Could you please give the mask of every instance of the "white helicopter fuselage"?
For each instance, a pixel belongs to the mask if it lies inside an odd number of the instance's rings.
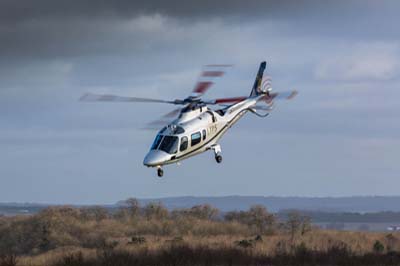
[[[183,99],[170,100],[121,96],[109,94],[98,94],[88,93],[83,95],[79,100],[89,102],[125,102],[158,103],[178,105],[183,107],[166,114],[163,118],[169,118],[180,112],[180,116],[171,123],[159,131],[149,151],[144,159],[143,164],[149,167],[157,167],[157,173],[159,177],[163,176],[163,165],[175,163],[208,150],[213,150],[217,164],[222,162],[221,148],[218,142],[227,130],[232,127],[235,123],[249,111],[254,114],[260,117],[266,117],[272,109],[273,100],[280,99],[292,99],[298,91],[272,92],[271,82],[271,78],[267,76],[264,78],[263,74],[267,64],[264,60],[260,65],[253,85],[249,96],[211,99],[212,100],[203,100],[202,97],[207,90],[214,84],[213,80],[218,77],[222,76],[224,72],[220,70],[231,65],[207,65],[203,71],[191,95]],[[207,106],[219,106],[223,105],[225,108],[216,110],[212,110]]]
[[[183,109],[179,117],[170,124],[162,129],[158,134],[150,150],[144,159],[143,164],[149,167],[160,167],[163,165],[175,163],[208,150],[213,149],[216,155],[221,152],[218,142],[227,130],[231,127],[245,114],[254,106],[262,95],[248,98],[224,109],[215,111],[210,109],[206,106],[196,108],[192,110],[188,108]]]

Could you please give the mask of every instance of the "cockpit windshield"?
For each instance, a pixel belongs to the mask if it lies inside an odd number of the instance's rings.
[[[152,150],[156,150],[158,147],[161,141],[163,136],[161,135],[157,135],[156,138],[153,143],[151,148]]]
[[[159,149],[166,152],[170,154],[174,154],[177,152],[178,146],[178,137],[174,136],[164,136],[164,137],[159,147]]]
[[[169,136],[157,135],[157,136],[151,148],[153,150],[161,150],[170,154],[174,154],[177,152],[178,146],[178,137],[174,136]]]

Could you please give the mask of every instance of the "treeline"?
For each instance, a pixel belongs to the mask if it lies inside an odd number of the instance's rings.
[[[313,223],[333,223],[337,222],[344,223],[400,223],[400,212],[394,212],[388,211],[372,213],[343,212],[333,212],[315,211],[311,211],[301,210],[300,213],[305,216],[310,217]],[[284,210],[277,213],[277,215],[280,219],[285,220],[287,216],[287,214],[293,212],[293,210]]]
[[[367,212],[363,213],[359,212],[344,212],[326,211],[304,210],[297,209],[296,211],[306,216],[310,217],[313,223],[395,223],[393,224],[400,223],[400,212],[389,211],[375,212]],[[6,215],[35,214],[51,206],[30,204],[4,204],[0,204],[0,214]],[[284,220],[287,218],[287,214],[294,211],[291,209],[285,209],[275,213],[278,219]],[[105,206],[98,206],[107,209],[108,213],[113,213],[121,209],[115,205],[107,205]],[[72,206],[78,208],[92,208],[88,206]],[[220,216],[223,216],[225,212],[220,212]],[[119,202],[119,204],[124,204],[124,202]]]
[[[0,217],[0,266],[31,265],[44,265],[41,255],[46,258],[45,264],[54,266],[105,265],[121,266],[128,265],[214,265],[383,265],[376,262],[390,262],[390,265],[400,265],[399,255],[400,247],[400,234],[388,234],[334,231],[314,228],[309,216],[295,211],[286,212],[284,219],[270,212],[264,206],[256,205],[245,211],[235,211],[223,213],[209,205],[197,205],[190,208],[169,210],[159,202],[151,202],[142,207],[136,199],[132,198],[125,201],[122,207],[112,211],[99,206],[79,208],[65,206],[49,207],[34,215],[23,215],[11,217]]]
[[[161,204],[156,202],[141,207],[136,199],[128,199],[122,207],[112,213],[102,207],[75,208],[66,206],[62,207],[49,207],[32,216],[0,217],[0,254],[10,252],[19,255],[36,254],[64,246],[75,246],[85,248],[98,248],[111,239],[126,237],[130,238],[143,235],[162,236],[216,236],[220,235],[239,236],[271,235],[286,231],[292,238],[296,233],[304,234],[311,230],[310,219],[295,212],[290,213],[290,218],[283,222],[279,221],[275,215],[268,212],[264,206],[254,206],[246,211],[234,211],[226,213],[221,217],[219,210],[209,205],[200,205],[185,209],[178,209],[170,211]]]

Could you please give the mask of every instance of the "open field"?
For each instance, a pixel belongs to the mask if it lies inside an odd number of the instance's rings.
[[[312,226],[308,217],[295,212],[289,213],[287,220],[281,220],[261,206],[254,206],[246,211],[229,212],[221,216],[218,210],[208,205],[203,205],[169,211],[158,203],[150,203],[142,207],[135,199],[130,199],[125,206],[112,213],[101,207],[82,208],[62,207],[53,207],[45,209],[34,215],[26,216],[0,217],[0,266],[15,265],[156,265],[164,264],[173,265],[281,265],[298,264],[300,259],[307,265],[348,265],[349,261],[354,265],[377,265],[378,261],[393,265],[400,264],[400,233],[357,232],[324,230]]]

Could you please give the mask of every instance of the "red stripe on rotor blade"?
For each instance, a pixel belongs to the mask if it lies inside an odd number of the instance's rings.
[[[242,96],[244,97],[239,97],[227,98],[223,98],[217,99],[214,101],[218,104],[221,103],[225,103],[238,102],[242,101],[248,98],[246,97]]]
[[[203,82],[201,82],[197,83],[197,84],[194,90],[192,91],[196,93],[201,93],[201,94],[205,92],[213,83],[214,82],[205,81]]]

